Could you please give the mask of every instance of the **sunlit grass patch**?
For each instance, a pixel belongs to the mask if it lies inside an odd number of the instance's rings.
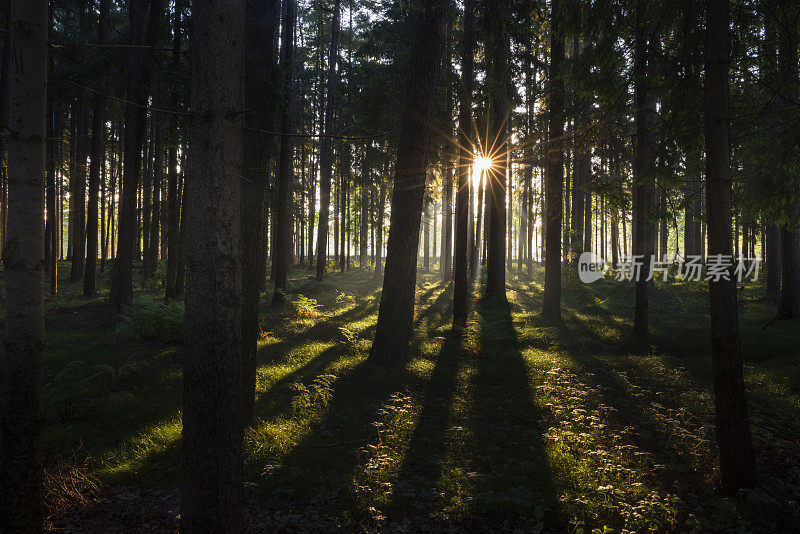
[[[137,478],[153,480],[174,479],[179,469],[179,464],[178,444],[181,438],[182,422],[179,414],[174,417],[146,428],[116,448],[109,451],[98,459],[97,475],[109,483]]]

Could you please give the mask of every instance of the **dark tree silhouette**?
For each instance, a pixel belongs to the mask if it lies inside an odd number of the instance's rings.
[[[244,115],[242,201],[242,286],[243,292],[242,315],[243,371],[242,393],[243,397],[242,422],[248,426],[253,419],[256,377],[256,357],[258,334],[258,320],[261,266],[261,258],[266,252],[260,230],[263,225],[267,168],[270,160],[268,131],[272,122],[272,102],[265,102],[265,95],[276,97],[271,94],[274,53],[273,38],[278,24],[279,0],[248,0],[245,34],[245,107],[248,111]]]
[[[245,0],[194,0],[193,7],[191,106],[192,110],[188,141],[193,150],[188,162],[186,237],[186,307],[182,449],[181,532],[242,532],[242,427],[241,246],[242,114],[230,111],[243,109]]]
[[[736,293],[736,281],[730,268],[728,280],[721,279],[709,282],[713,371],[716,418],[716,434],[720,455],[721,489],[728,494],[732,494],[742,487],[751,485],[756,479],[755,459],[750,432],[743,374]],[[732,255],[731,222],[731,182],[729,152],[729,97],[728,93],[729,57],[729,0],[709,0],[706,5],[707,38],[706,43],[705,122],[708,235],[708,255]]]
[[[563,164],[564,108],[564,83],[562,77],[562,66],[564,59],[564,40],[562,24],[563,17],[561,0],[552,0],[551,5],[550,54],[549,75],[549,112],[548,145],[545,175],[545,218],[544,223],[545,245],[545,280],[542,309],[542,319],[548,322],[559,322],[561,318],[561,230],[563,215]]]
[[[501,301],[506,301],[505,282],[506,256],[506,231],[507,153],[507,121],[509,117],[508,95],[510,44],[508,29],[508,17],[510,13],[510,4],[505,0],[490,0],[486,7],[486,21],[488,33],[487,51],[488,69],[487,86],[491,127],[488,141],[495,154],[491,168],[487,171],[487,184],[490,194],[490,201],[486,207],[488,211],[487,246],[487,263],[485,297]]]
[[[427,169],[427,159],[431,128],[430,121],[441,59],[449,0],[414,0],[411,4],[414,30],[411,47],[409,72],[406,91],[406,98],[402,114],[400,135],[391,204],[391,215],[382,293],[374,341],[370,353],[370,360],[387,364],[400,363],[407,358],[412,331],[417,258],[420,226]]]
[[[465,0],[464,6],[461,69],[461,97],[459,108],[458,141],[459,146],[458,179],[456,191],[455,234],[453,324],[461,327],[465,326],[469,310],[468,265],[470,212],[470,170],[472,163],[472,100],[474,41],[474,0]]]
[[[654,197],[655,191],[652,173],[653,169],[655,142],[652,127],[656,111],[656,101],[652,90],[650,48],[651,29],[649,21],[652,7],[646,0],[637,0],[636,9],[636,32],[634,50],[634,118],[636,131],[635,136],[634,172],[634,253],[640,257],[642,263],[640,273],[636,281],[635,312],[633,334],[639,337],[645,337],[649,335],[648,312],[648,290],[651,258],[654,254],[654,226],[650,219],[654,213]]]
[[[11,5],[10,26],[11,65],[9,95],[8,126],[14,133],[8,143],[8,212],[6,241],[3,254],[6,289],[4,350],[5,354],[5,383],[2,407],[2,449],[0,453],[0,506],[3,532],[43,532],[44,509],[42,487],[42,446],[43,418],[42,405],[44,334],[44,215],[46,112],[47,102],[47,48],[48,8],[46,0],[14,0]]]

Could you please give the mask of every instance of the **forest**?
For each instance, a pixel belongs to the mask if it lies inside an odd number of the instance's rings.
[[[0,324],[0,533],[246,532],[475,533],[794,532],[800,517],[800,3],[785,0],[0,0]]]

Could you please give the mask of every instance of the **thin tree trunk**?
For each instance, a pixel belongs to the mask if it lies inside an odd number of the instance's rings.
[[[453,207],[452,203],[453,191],[453,184],[456,170],[451,167],[445,170],[445,179],[442,203],[443,227],[441,247],[442,247],[441,260],[440,269],[441,267],[442,280],[446,282],[450,280],[452,276],[453,220]]]
[[[123,304],[131,301],[133,293],[133,266],[134,254],[138,247],[138,233],[135,225],[137,196],[141,171],[141,155],[146,123],[145,107],[149,85],[150,70],[146,55],[141,48],[131,48],[128,53],[127,102],[125,109],[125,135],[124,164],[122,182],[122,198],[120,204],[116,279],[114,283],[114,298]],[[130,0],[130,22],[129,34],[131,44],[138,45],[144,44],[151,49],[155,47],[162,13],[162,0],[149,0],[150,10],[146,32],[143,32],[146,12],[147,0]],[[146,36],[142,43],[142,35]]]
[[[97,82],[93,105],[91,131],[91,158],[89,176],[89,192],[86,228],[86,250],[83,295],[92,295],[96,293],[96,282],[98,247],[98,200],[100,181],[100,170],[105,162],[103,151],[103,141],[105,134],[105,77],[102,73]],[[98,28],[98,45],[102,47],[108,41],[110,0],[101,0],[100,5]]]
[[[178,213],[179,209],[178,200],[178,159],[177,155],[179,139],[178,128],[178,116],[174,113],[170,118],[170,128],[171,140],[168,152],[167,164],[168,168],[167,185],[167,255],[165,281],[165,299],[175,299],[177,295],[175,287],[178,250]],[[172,70],[179,73],[181,66],[180,54],[181,50],[181,22],[182,0],[176,0],[174,10],[172,61]],[[180,103],[179,90],[173,87],[172,96],[172,104],[176,109]]]
[[[284,302],[287,288],[287,279],[291,241],[290,205],[291,201],[291,184],[293,177],[293,139],[290,134],[292,133],[294,58],[294,32],[296,13],[296,0],[283,0],[283,8],[281,30],[282,34],[281,53],[281,65],[284,73],[283,88],[283,99],[284,109],[281,130],[281,146],[275,207],[274,232],[273,270],[275,281],[272,304],[276,306]]]
[[[419,241],[419,229],[427,171],[427,155],[431,129],[430,123],[440,63],[449,4],[448,0],[415,0],[412,4],[413,35],[410,53],[410,71],[408,76],[406,97],[402,118],[394,183],[386,265],[375,336],[369,356],[370,360],[387,364],[405,362],[412,332],[416,278],[416,264]]]
[[[47,180],[46,203],[46,231],[48,238],[46,238],[45,259],[46,263],[49,267],[50,283],[50,295],[56,295],[58,288],[58,265],[57,261],[59,252],[57,240],[59,235],[57,229],[58,222],[57,201],[58,192],[56,184],[56,159],[57,155],[55,119],[55,107],[52,96],[48,105],[47,116],[47,134],[48,140],[46,145],[47,157]],[[49,59],[49,66],[48,77],[52,72],[54,62],[52,54]],[[8,48],[8,40],[5,44]]]
[[[74,207],[74,215],[75,219],[72,225],[73,232],[70,236],[72,247],[72,260],[69,281],[76,282],[80,280],[84,273],[86,246],[86,180],[87,140],[89,129],[89,114],[85,96],[81,95],[77,106],[75,152],[75,175],[71,177],[72,192],[70,200]]]
[[[327,99],[325,104],[324,121],[324,135],[320,144],[320,202],[319,225],[317,236],[317,252],[316,279],[321,280],[324,276],[327,265],[327,255],[330,211],[332,163],[331,152],[331,140],[329,136],[332,132],[333,126],[336,89],[336,70],[340,17],[340,0],[335,0],[332,20],[331,41],[329,50],[327,84]]]

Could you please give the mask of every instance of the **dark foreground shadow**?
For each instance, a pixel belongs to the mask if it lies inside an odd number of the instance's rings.
[[[541,522],[549,530],[565,527],[558,514],[558,504],[542,435],[545,431],[542,414],[535,402],[530,373],[524,360],[508,304],[481,302],[477,308],[480,324],[480,350],[476,356],[474,377],[472,381],[472,427],[475,439],[474,458],[475,486],[473,504],[473,513],[478,521],[477,529],[491,529],[499,523],[526,530],[539,528]]]

